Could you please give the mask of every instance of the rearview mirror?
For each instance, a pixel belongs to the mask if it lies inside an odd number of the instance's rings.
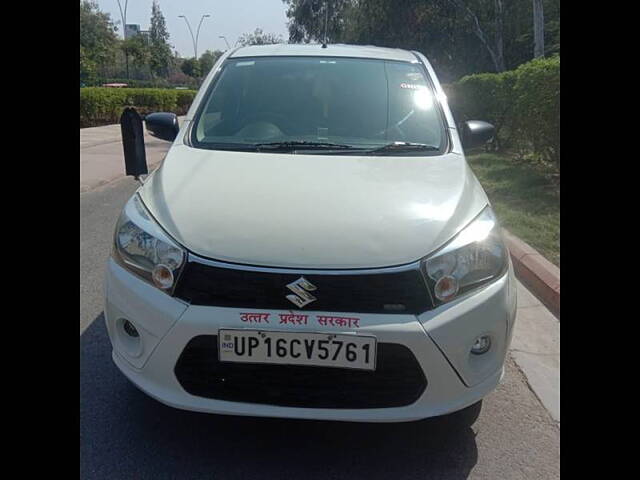
[[[173,113],[163,112],[151,113],[145,117],[145,124],[147,129],[151,135],[160,139],[172,142],[176,137],[179,131],[179,124],[177,116]]]
[[[462,126],[462,134],[461,138],[462,144],[465,149],[469,149],[483,145],[493,138],[495,134],[495,127],[491,124],[483,121],[473,120],[468,120]]]
[[[144,139],[144,134],[141,117],[135,109],[131,107],[127,107],[123,112],[120,119],[121,130],[125,161],[126,175],[134,176],[137,180],[140,175],[148,173],[145,150]]]

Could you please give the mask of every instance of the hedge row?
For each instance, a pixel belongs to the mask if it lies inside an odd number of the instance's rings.
[[[197,88],[198,81],[188,77],[182,82],[178,82],[170,81],[165,78],[158,78],[151,80],[144,80],[120,78],[99,78],[95,80],[95,82],[86,85],[87,87],[100,86],[106,83],[124,83],[129,86],[124,88],[167,88],[171,89],[177,87],[184,87]]]
[[[487,121],[495,125],[497,132],[494,146],[498,149],[513,148],[523,153],[531,153],[538,158],[556,163],[559,169],[560,157],[560,57],[556,57],[536,59],[520,66],[514,70],[496,74],[484,73],[464,77],[456,83],[445,88],[453,114],[458,122],[474,119]]]
[[[89,87],[80,89],[80,128],[109,124],[118,123],[123,109],[127,106],[133,106],[142,114],[161,111],[173,112],[179,115],[186,114],[197,92],[193,90],[180,90],[141,88],[111,88]]]

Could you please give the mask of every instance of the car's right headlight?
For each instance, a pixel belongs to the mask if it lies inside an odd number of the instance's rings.
[[[500,277],[506,270],[508,266],[508,252],[503,241],[501,231],[492,209],[488,205],[477,217],[440,250],[423,260],[422,266],[430,289],[437,304],[446,303],[473,289],[477,288]]]
[[[172,293],[176,281],[186,256],[185,251],[170,238],[154,220],[145,208],[139,196],[135,194],[126,204],[116,226],[114,242],[114,259],[122,266],[167,293]]]

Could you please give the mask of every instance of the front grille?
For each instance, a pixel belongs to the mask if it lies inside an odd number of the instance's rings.
[[[294,407],[348,409],[381,408],[406,406],[416,401],[425,390],[427,381],[421,368],[412,352],[403,345],[391,343],[377,343],[376,371],[365,371],[326,367],[235,363],[218,361],[217,335],[201,335],[193,338],[184,349],[175,367],[176,377],[184,389],[192,395],[220,400]]]
[[[307,306],[306,310],[333,312],[419,314],[433,307],[420,271],[416,268],[402,271],[350,274],[305,273],[303,277],[317,287],[312,293],[318,299]],[[290,310],[296,306],[285,297],[292,292],[285,286],[300,278],[302,274],[296,273],[246,270],[209,265],[195,261],[189,261],[182,273],[174,293],[177,297],[195,305],[264,309],[275,309]]]

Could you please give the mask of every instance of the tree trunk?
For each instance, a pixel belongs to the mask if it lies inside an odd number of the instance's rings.
[[[495,43],[491,45],[480,25],[477,15],[461,0],[448,0],[462,10],[467,18],[471,21],[473,32],[487,50],[491,58],[497,74],[506,70],[503,53],[503,40],[502,36],[503,16],[502,0],[495,0],[495,22],[496,28]]]
[[[544,57],[544,25],[543,4],[543,0],[533,0],[533,9],[534,31],[534,58]]]
[[[502,72],[506,69],[504,61],[503,46],[503,7],[502,0],[495,0],[495,34],[496,56],[496,68],[498,72]]]

